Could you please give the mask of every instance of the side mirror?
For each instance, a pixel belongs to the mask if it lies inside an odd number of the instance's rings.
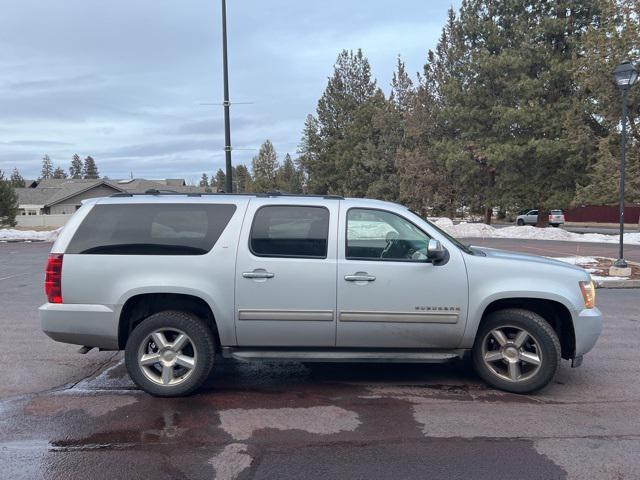
[[[430,239],[428,243],[427,250],[427,256],[432,262],[436,263],[445,259],[446,255],[446,250],[442,245],[440,241],[434,239]]]

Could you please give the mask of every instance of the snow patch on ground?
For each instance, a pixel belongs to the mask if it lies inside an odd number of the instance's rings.
[[[600,243],[618,243],[620,235],[611,235],[591,233],[581,234],[569,232],[561,228],[548,227],[543,229],[531,226],[514,226],[498,228],[481,223],[470,223],[462,222],[455,225],[450,218],[432,218],[434,224],[453,236],[459,238],[510,238],[540,240],[549,240],[583,242]],[[625,244],[640,245],[640,232],[631,232],[624,235]]]
[[[581,266],[591,264],[598,264],[598,259],[594,257],[578,256],[571,256],[569,257],[547,257],[557,260],[574,265]]]
[[[624,280],[629,280],[629,278],[623,277],[610,276],[594,275],[594,272],[598,272],[598,266],[601,260],[613,260],[603,257],[569,256],[571,257],[547,257],[581,267],[589,273],[590,273],[593,280],[597,282],[602,282]]]
[[[58,228],[60,229],[49,231],[17,230],[15,229],[0,229],[0,242],[13,241],[39,241],[52,242],[56,240],[62,228]]]

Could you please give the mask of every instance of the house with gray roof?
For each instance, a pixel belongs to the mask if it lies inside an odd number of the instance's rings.
[[[116,180],[106,179],[47,179],[30,183],[27,188],[15,188],[18,198],[19,215],[25,216],[44,215],[69,215],[75,212],[81,205],[83,200],[94,198],[110,196],[116,193],[143,193],[149,190],[170,191],[178,193],[205,193],[206,188],[186,185],[185,179],[171,179],[157,180],[135,179]]]

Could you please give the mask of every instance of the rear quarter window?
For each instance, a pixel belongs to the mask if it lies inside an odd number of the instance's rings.
[[[76,232],[65,253],[76,254],[131,255],[204,255],[212,249],[235,212],[237,206],[229,204],[119,204],[115,205],[97,205],[93,207]]]

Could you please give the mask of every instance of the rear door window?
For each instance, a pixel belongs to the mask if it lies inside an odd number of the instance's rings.
[[[255,213],[250,236],[250,250],[255,256],[272,257],[319,258],[326,258],[327,252],[329,221],[329,210],[323,207],[276,205],[262,207]]]
[[[228,204],[116,204],[94,206],[77,230],[66,251],[72,254],[137,255],[203,255],[211,250],[226,227],[236,209],[236,205]]]

